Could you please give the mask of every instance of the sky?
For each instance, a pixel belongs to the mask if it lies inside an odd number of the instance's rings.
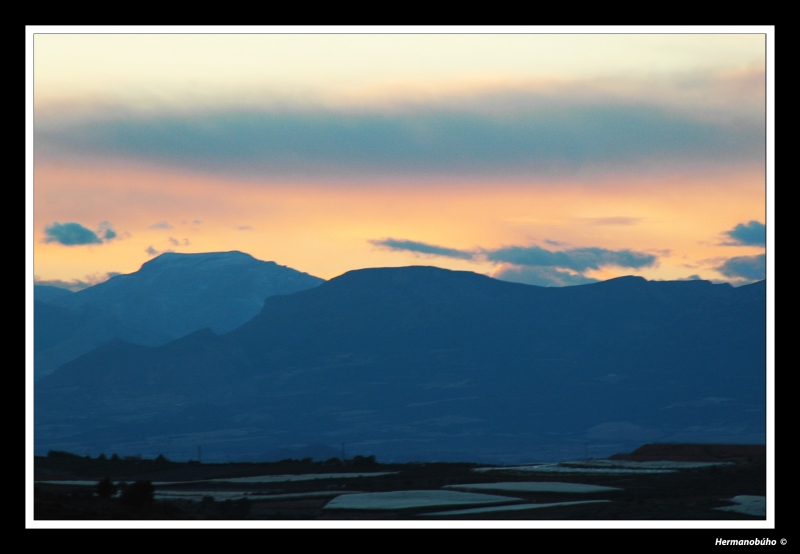
[[[41,28],[33,35],[33,270],[35,282],[79,289],[120,273],[131,273],[162,252],[208,252],[237,250],[327,279],[359,268],[418,265],[473,271],[502,279],[544,286],[576,285],[628,274],[661,280],[704,279],[740,285],[764,278],[767,228],[766,36],[757,30],[735,33],[577,33],[439,32],[311,33],[145,33],[135,28],[105,34]]]

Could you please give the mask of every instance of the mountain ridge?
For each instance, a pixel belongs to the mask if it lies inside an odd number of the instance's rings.
[[[134,343],[150,346],[161,345],[204,327],[209,327],[219,334],[234,329],[259,313],[266,298],[273,295],[289,294],[320,285],[323,280],[272,262],[264,262],[239,251],[193,254],[165,253],[147,262],[136,272],[115,276],[104,282],[74,293],[51,297],[47,308],[38,307],[35,325],[53,328],[49,337],[38,332],[39,341],[51,343],[48,349],[36,348],[34,376],[40,378],[65,363],[115,337]],[[58,309],[60,318],[71,317],[81,329],[81,333],[56,330],[47,320],[55,317]]]
[[[138,349],[135,356],[109,346],[101,362],[84,355],[37,384],[37,448],[69,449],[68,444],[88,449],[171,448],[174,456],[193,451],[202,436],[205,451],[247,456],[299,444],[338,444],[346,441],[354,453],[377,454],[380,459],[457,459],[517,461],[561,456],[586,440],[612,450],[635,447],[644,440],[751,442],[763,441],[765,414],[765,284],[734,288],[691,281],[661,282],[627,278],[572,287],[552,288],[502,282],[482,275],[414,265],[410,268],[377,268],[349,272],[309,290],[267,298],[259,315],[233,331],[217,336],[204,331],[159,347]],[[57,432],[47,427],[57,420],[63,429]],[[73,402],[65,391],[82,398]]]

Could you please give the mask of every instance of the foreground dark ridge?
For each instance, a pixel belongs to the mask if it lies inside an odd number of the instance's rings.
[[[114,341],[72,362],[36,384],[36,452],[53,449],[89,452],[130,451],[188,459],[201,443],[210,460],[251,456],[291,445],[347,443],[353,454],[373,453],[385,460],[502,462],[552,460],[609,455],[653,439],[672,442],[763,442],[765,435],[766,299],[764,282],[736,288],[702,281],[650,282],[635,276],[575,287],[545,288],[498,281],[484,276],[429,267],[355,270],[307,291],[268,298],[259,316],[222,337],[206,329],[155,349]]]
[[[133,519],[302,519],[443,519],[427,513],[449,510],[445,507],[418,506],[401,509],[335,509],[332,500],[356,493],[401,493],[405,491],[470,491],[501,482],[508,499],[502,506],[524,508],[474,514],[448,514],[444,519],[653,520],[700,520],[761,519],[765,516],[718,509],[736,505],[729,498],[766,496],[765,447],[756,445],[656,445],[647,445],[631,453],[611,457],[626,459],[659,451],[663,460],[715,463],[660,473],[551,474],[509,470],[499,471],[474,464],[436,463],[383,464],[370,457],[360,457],[343,462],[336,458],[321,462],[294,460],[259,464],[245,463],[209,464],[172,462],[162,457],[154,460],[134,458],[96,459],[56,452],[35,459],[34,518],[38,520]],[[539,483],[540,491],[509,490],[509,484],[524,484]],[[107,479],[106,496],[122,489],[122,496],[106,498],[98,483]],[[280,480],[286,475],[320,477],[306,480]],[[273,481],[253,482],[253,476],[272,476]],[[611,460],[585,460],[585,467]],[[561,493],[565,482],[579,489]]]

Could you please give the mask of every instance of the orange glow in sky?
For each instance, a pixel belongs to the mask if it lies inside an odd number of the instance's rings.
[[[320,182],[286,182],[239,180],[132,166],[93,167],[44,165],[36,167],[35,210],[35,273],[38,278],[67,280],[107,272],[132,272],[151,257],[145,250],[188,252],[239,250],[328,279],[354,268],[427,264],[490,274],[498,264],[387,250],[368,242],[387,238],[406,239],[461,250],[490,249],[513,245],[537,245],[552,249],[587,247],[634,250],[658,255],[657,266],[635,270],[610,267],[591,275],[600,279],[631,273],[659,279],[678,279],[694,274],[710,279],[722,278],[712,268],[724,257],[759,254],[762,248],[722,246],[724,232],[741,222],[765,220],[763,173],[756,168],[696,175],[634,175],[606,176],[599,180],[437,181],[428,186],[423,182],[398,179],[373,185]],[[45,224],[70,220],[91,228],[103,220],[112,221],[120,237],[106,244],[75,246],[43,243]]]
[[[358,268],[424,264],[501,276],[508,266],[489,259],[498,248],[527,248],[546,257],[574,249],[594,249],[610,256],[654,257],[652,263],[621,267],[606,262],[582,271],[581,278],[602,279],[632,274],[652,279],[699,278],[742,282],[745,277],[719,272],[728,259],[748,257],[756,266],[764,259],[765,243],[736,244],[729,233],[740,226],[767,224],[765,160],[766,35],[757,33],[380,33],[366,34],[44,33],[34,34],[34,107],[33,244],[35,280],[97,282],[112,272],[130,273],[161,252],[240,251],[327,279]],[[112,227],[117,237],[74,245],[52,235],[62,224],[81,225],[88,234]]]

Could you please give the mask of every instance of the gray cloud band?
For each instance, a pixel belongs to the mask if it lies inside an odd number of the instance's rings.
[[[477,253],[469,251],[453,249],[414,241],[393,239],[371,240],[369,242],[373,245],[399,251],[406,251],[430,255],[469,260],[475,259]]]
[[[96,244],[101,244],[117,238],[117,234],[109,222],[104,221],[99,224],[98,232],[93,231],[76,222],[71,222],[63,223],[55,222],[45,226],[45,237],[42,242],[49,243],[55,243],[67,246],[74,246]]]
[[[727,277],[734,279],[741,279],[751,281],[764,279],[766,275],[766,257],[763,253],[762,255],[734,257],[727,260],[715,269]]]
[[[737,225],[731,230],[724,233],[733,241],[722,244],[734,246],[766,246],[766,225],[754,220],[747,223],[741,223]]]
[[[312,174],[331,171],[465,174],[571,171],[585,164],[626,164],[655,159],[679,159],[704,163],[764,159],[764,126],[761,120],[739,122],[734,130],[729,123],[704,121],[651,106],[581,105],[531,109],[510,115],[449,111],[438,108],[399,114],[387,113],[358,114],[319,110],[303,112],[234,110],[142,118],[133,117],[66,124],[38,124],[34,134],[40,152],[84,156],[114,156],[210,170],[238,172],[271,171],[290,174]]]
[[[597,280],[583,275],[585,271],[611,265],[636,269],[651,266],[657,261],[656,256],[628,250],[615,251],[601,248],[584,248],[559,251],[550,251],[537,246],[520,247],[516,246],[492,250],[460,250],[414,241],[389,238],[369,241],[373,245],[397,251],[404,251],[427,255],[469,260],[484,260],[513,265],[500,269],[496,275],[499,279],[545,286],[561,286],[590,283]]]
[[[486,260],[524,266],[547,267],[556,267],[581,272],[610,265],[637,269],[652,266],[656,260],[655,256],[628,250],[613,251],[601,248],[583,248],[558,251],[551,251],[535,246],[522,247],[514,246],[493,250],[485,251]]]

